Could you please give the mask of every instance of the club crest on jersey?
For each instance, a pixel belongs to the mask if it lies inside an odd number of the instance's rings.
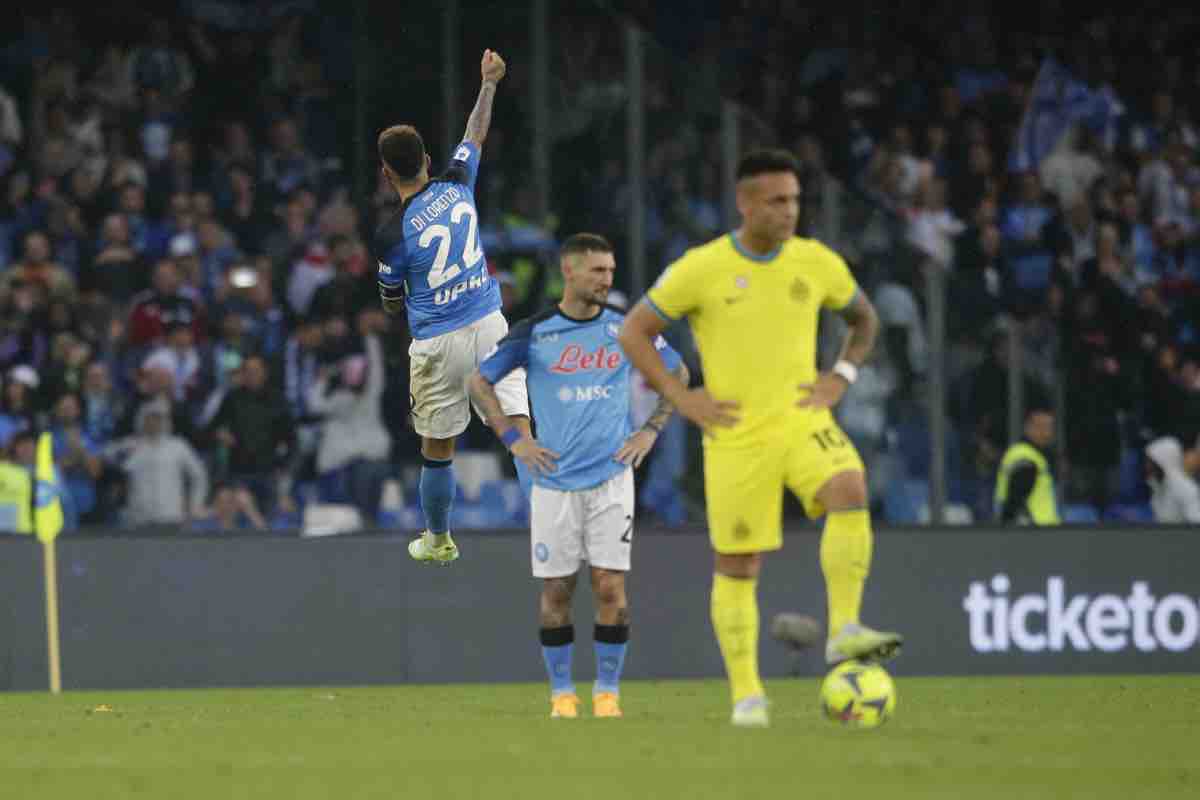
[[[572,374],[583,371],[602,370],[615,370],[622,364],[622,355],[619,350],[611,350],[602,345],[592,352],[585,352],[581,345],[571,344],[564,348],[557,359],[548,369],[552,372],[558,374]]]
[[[791,284],[789,292],[791,299],[801,304],[809,298],[809,288],[804,280],[800,278],[796,278]]]
[[[747,289],[749,285],[749,281],[747,276],[740,275],[735,277],[734,282],[735,287],[739,289]]]
[[[606,331],[611,337],[615,339],[619,337],[620,329],[619,325],[615,323],[608,323],[606,326]]]

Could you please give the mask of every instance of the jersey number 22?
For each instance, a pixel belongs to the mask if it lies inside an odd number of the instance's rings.
[[[434,263],[427,276],[427,282],[430,289],[435,289],[459,275],[464,267],[457,264],[448,264],[452,236],[449,226],[439,224],[427,227],[422,233],[418,243],[423,247],[430,247],[436,239],[437,247]],[[469,228],[462,254],[465,268],[470,269],[478,263],[483,255],[478,238],[477,219],[473,206],[462,200],[452,208],[450,218],[452,223],[457,224],[465,215],[469,220]]]

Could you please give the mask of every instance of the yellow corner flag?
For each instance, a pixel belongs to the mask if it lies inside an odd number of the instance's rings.
[[[41,433],[38,440],[36,459],[34,501],[34,528],[38,539],[44,542],[54,541],[65,525],[59,486],[53,460],[52,436],[48,433]]]

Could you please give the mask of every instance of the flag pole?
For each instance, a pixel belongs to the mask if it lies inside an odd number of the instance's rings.
[[[56,540],[42,541],[45,590],[47,646],[49,681],[49,689],[52,694],[61,694],[61,657],[60,644],[56,547]]]

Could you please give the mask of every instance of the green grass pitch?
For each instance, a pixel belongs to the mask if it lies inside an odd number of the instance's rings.
[[[624,720],[550,720],[543,685],[473,685],[241,690],[0,694],[0,794],[5,800],[77,798],[180,798],[280,800],[306,798],[563,798],[567,800],[645,798],[888,798],[1005,798],[1200,798],[1200,676],[1078,678],[900,678],[897,716],[877,731],[841,730],[819,716],[815,680],[772,680],[773,728],[737,731],[729,726],[725,684],[717,681],[628,682],[623,690]]]

